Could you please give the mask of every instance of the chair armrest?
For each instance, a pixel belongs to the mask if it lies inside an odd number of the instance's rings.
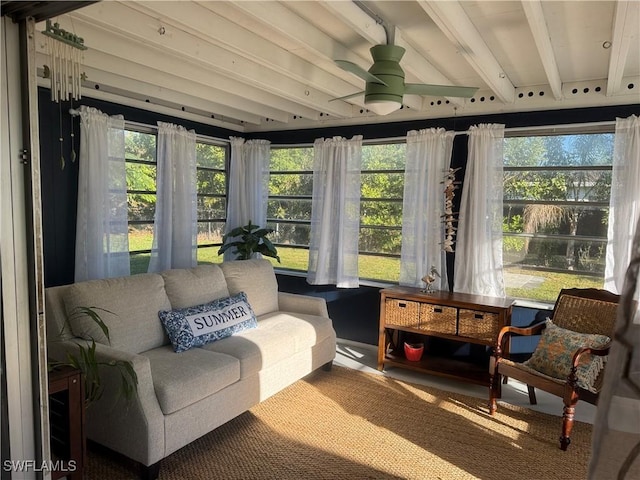
[[[506,326],[501,329],[498,335],[496,344],[501,348],[505,339],[509,336],[514,334],[521,336],[530,336],[539,334],[545,327],[546,325],[545,321],[539,323],[529,327],[524,327]]]
[[[572,364],[574,369],[576,369],[580,362],[582,355],[590,354],[598,356],[604,356],[608,355],[612,344],[612,342],[610,341],[601,348],[583,347],[579,348],[574,354],[572,360]]]
[[[289,312],[313,315],[329,318],[326,301],[324,298],[298,294],[294,294],[285,292],[278,292],[278,296],[279,310]]]

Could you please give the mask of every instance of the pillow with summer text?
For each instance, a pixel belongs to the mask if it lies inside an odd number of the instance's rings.
[[[580,333],[557,326],[551,320],[547,319],[545,328],[542,332],[538,345],[530,358],[522,364],[539,372],[554,378],[566,380],[571,372],[573,355],[580,347],[603,348],[610,340],[606,335]],[[576,372],[578,386],[585,389],[595,392],[594,384],[601,371],[604,367],[605,357],[588,354],[581,355],[581,360]]]
[[[198,347],[229,336],[240,331],[257,327],[257,320],[244,292],[240,292],[234,296],[218,299],[208,303],[190,307],[166,311],[160,311],[158,315],[176,352],[182,352],[194,347]]]

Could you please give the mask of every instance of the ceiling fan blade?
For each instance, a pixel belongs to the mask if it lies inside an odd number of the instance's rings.
[[[478,89],[477,87],[467,87],[444,85],[418,84],[405,84],[405,94],[427,95],[436,96],[469,98],[473,96]]]
[[[334,101],[340,100],[344,100],[362,95],[366,92],[365,91],[361,91],[352,94],[340,97],[330,99],[329,102]]]
[[[348,72],[352,73],[368,82],[372,82],[381,84],[386,86],[387,84],[383,81],[363,68],[356,64],[352,62],[344,60],[335,60],[335,62],[339,67]]]

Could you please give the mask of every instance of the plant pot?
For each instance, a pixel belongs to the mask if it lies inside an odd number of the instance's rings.
[[[406,359],[410,361],[418,361],[421,359],[424,349],[424,343],[412,343],[404,342],[404,350]]]

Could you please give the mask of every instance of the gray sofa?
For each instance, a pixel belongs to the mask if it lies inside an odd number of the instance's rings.
[[[49,358],[63,359],[66,349],[73,348],[75,343],[95,339],[99,357],[105,361],[126,360],[131,361],[139,378],[137,397],[128,403],[119,393],[120,378],[115,369],[102,368],[106,391],[99,401],[89,406],[86,413],[87,438],[141,463],[144,477],[157,477],[161,459],[240,414],[321,366],[329,368],[335,356],[336,336],[324,299],[279,292],[272,265],[266,260],[259,259],[171,270],[160,273],[90,281],[46,289],[46,314]],[[244,291],[258,321],[258,326],[201,347],[175,354],[158,316],[159,311],[194,306],[239,293]],[[110,343],[93,321],[85,317],[72,320],[70,329],[63,329],[67,313],[79,306],[104,308],[112,313],[100,312],[110,331]]]

